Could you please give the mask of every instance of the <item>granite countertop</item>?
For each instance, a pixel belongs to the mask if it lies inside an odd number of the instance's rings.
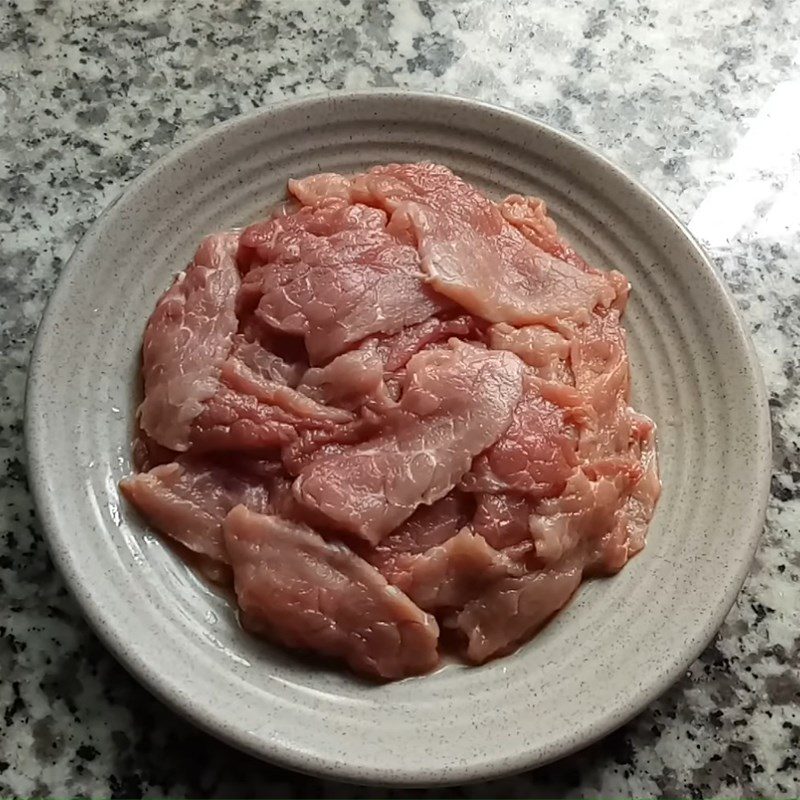
[[[0,796],[383,796],[381,792],[319,781],[262,764],[212,740],[167,710],[125,673],[93,636],[49,560],[28,494],[22,435],[23,394],[30,348],[44,304],[76,242],[96,215],[128,181],[167,150],[210,125],[281,98],[329,89],[392,86],[439,90],[491,101],[535,115],[597,147],[659,194],[705,243],[741,306],[761,357],[772,406],[775,456],[768,524],[751,575],[719,635],[676,685],[630,724],[584,752],[527,775],[432,796],[799,796],[800,780],[800,379],[800,5],[790,0],[701,0],[688,11],[676,0],[644,4],[631,0],[542,4],[519,0],[405,0],[241,3],[7,0],[0,9],[0,625]]]

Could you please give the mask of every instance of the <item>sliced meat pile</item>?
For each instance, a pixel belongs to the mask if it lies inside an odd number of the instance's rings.
[[[290,201],[245,230],[211,235],[158,303],[145,331],[142,360],[144,399],[138,410],[133,475],[120,483],[123,494],[206,578],[234,588],[244,629],[286,646],[338,659],[360,674],[388,681],[426,672],[438,663],[441,636],[476,665],[507,652],[536,633],[569,599],[584,578],[614,574],[642,547],[659,494],[654,423],[629,407],[630,374],[622,318],[630,287],[621,273],[593,269],[561,237],[541,200],[514,195],[496,204],[442,166],[423,163],[380,166],[354,176],[323,174],[289,182]]]

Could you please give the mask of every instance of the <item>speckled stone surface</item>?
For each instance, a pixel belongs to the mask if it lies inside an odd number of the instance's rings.
[[[36,325],[62,265],[92,219],[134,175],[175,144],[218,121],[277,99],[330,89],[393,86],[440,90],[485,99],[534,114],[596,146],[658,193],[706,244],[746,315],[762,362],[772,403],[775,457],[768,525],[750,579],[718,637],[675,687],[629,725],[582,753],[528,775],[430,796],[535,796],[794,797],[800,795],[800,250],[800,7],[788,0],[703,0],[689,13],[677,1],[644,5],[628,0],[556,4],[396,0],[330,3],[174,3],[165,14],[160,3],[3,3],[0,14],[0,476],[0,796],[372,796],[380,792],[305,778],[257,762],[215,742],[166,710],[131,679],[91,634],[49,560],[27,493],[21,423],[25,374]]]

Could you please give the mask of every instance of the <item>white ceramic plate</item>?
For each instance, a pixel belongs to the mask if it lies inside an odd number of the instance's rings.
[[[480,779],[533,767],[585,746],[629,719],[672,683],[712,637],[741,588],[761,531],[768,487],[770,442],[767,406],[759,367],[731,299],[697,243],[653,196],[597,154],[557,131],[517,114],[457,98],[382,92],[313,98],[271,107],[213,128],[152,166],[96,221],[64,270],[40,329],[31,365],[26,428],[33,492],[54,559],[95,629],[112,651],[152,691],[203,728],[250,753],[299,770],[355,781],[389,784],[440,784]],[[248,223],[282,196],[287,178],[320,171],[353,171],[377,163],[426,159],[442,162],[493,196],[516,191],[544,197],[565,235],[592,264],[623,270],[634,288],[626,319],[633,367],[635,406],[656,420],[664,491],[644,551],[615,578],[585,584],[573,601],[541,634],[513,655],[477,668],[450,666],[428,676],[383,686],[365,684],[344,671],[326,671],[242,633],[227,602],[210,591],[121,503],[116,482],[128,472],[141,333],[155,302],[207,231]]]

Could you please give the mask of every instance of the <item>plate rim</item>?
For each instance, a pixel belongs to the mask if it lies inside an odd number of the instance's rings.
[[[24,401],[24,439],[27,456],[29,485],[39,523],[54,563],[87,622],[113,656],[140,683],[168,707],[211,735],[256,757],[306,774],[355,783],[390,786],[439,786],[474,782],[508,775],[550,763],[593,744],[633,718],[664,693],[697,658],[717,632],[737,598],[746,579],[762,534],[767,509],[771,472],[772,436],[767,392],[759,359],[740,311],[727,286],[697,239],[669,208],[644,185],[597,150],[577,138],[525,113],[479,100],[438,92],[378,88],[356,91],[319,92],[266,105],[204,129],[159,158],[121,188],[83,234],[61,272],[44,308],[31,352]],[[55,311],[68,285],[68,278],[78,270],[80,254],[92,246],[103,223],[121,199],[145,183],[164,166],[190,154],[201,142],[239,125],[315,103],[356,98],[389,99],[400,97],[407,101],[444,104],[510,119],[576,148],[598,166],[624,180],[639,195],[645,197],[665,220],[681,233],[713,281],[733,320],[753,384],[753,398],[758,410],[753,419],[754,436],[758,442],[758,452],[754,454],[754,495],[758,500],[750,524],[747,555],[739,560],[728,584],[704,618],[699,646],[683,652],[661,676],[636,692],[636,701],[594,720],[578,743],[568,742],[545,757],[536,757],[536,750],[528,750],[498,767],[496,761],[450,765],[445,778],[409,767],[399,770],[351,768],[334,757],[319,758],[311,770],[290,745],[227,726],[213,715],[181,702],[181,694],[167,677],[145,669],[144,658],[104,620],[103,605],[91,588],[83,584],[70,562],[68,526],[59,521],[58,505],[48,492],[46,483],[47,443],[37,434],[37,422],[41,415],[39,396],[47,366],[46,352],[56,324]]]

